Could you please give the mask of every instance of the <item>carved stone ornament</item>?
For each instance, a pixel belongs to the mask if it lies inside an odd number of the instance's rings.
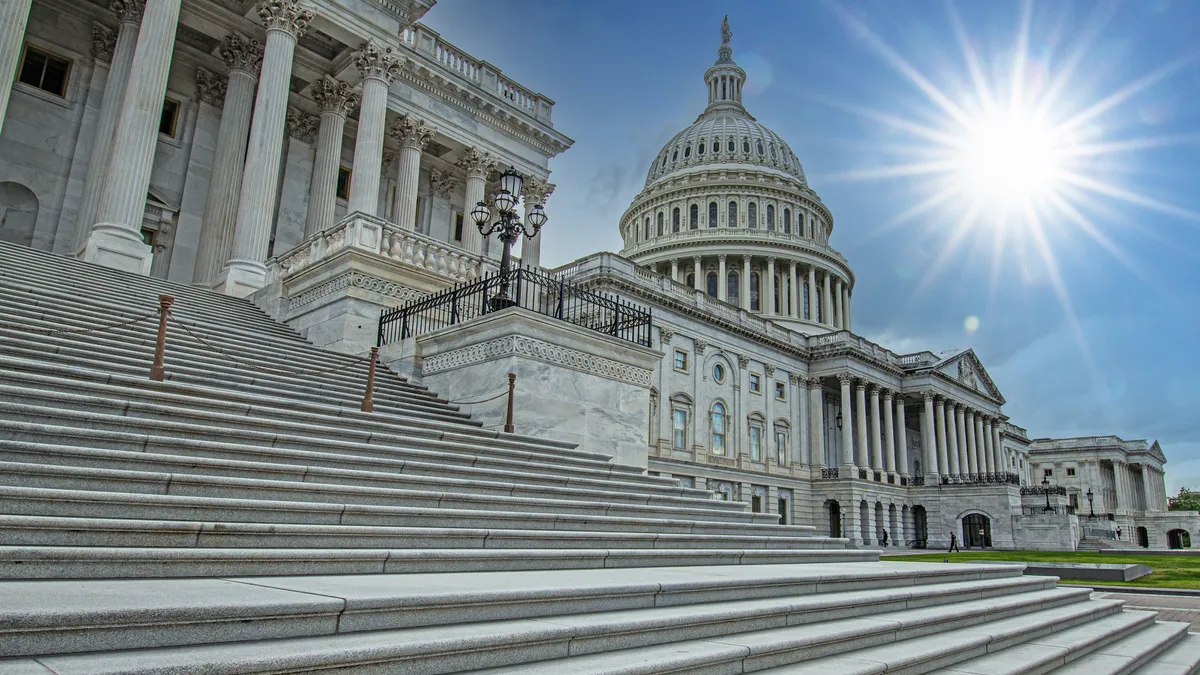
[[[111,64],[116,45],[117,33],[100,24],[94,23],[92,27],[92,54],[95,59],[100,62]]]
[[[662,344],[669,344],[671,340],[675,333],[671,330],[665,327],[659,327],[660,340]]]
[[[468,147],[461,154],[455,165],[466,172],[468,178],[482,178],[486,179],[488,175],[495,167],[495,162],[489,153],[480,151],[473,147]]]
[[[789,381],[792,385],[797,386],[801,386],[805,384],[806,380],[803,376],[795,374],[789,374]]]
[[[116,13],[120,22],[139,24],[141,23],[145,6],[145,0],[113,0],[110,4],[110,9]]]
[[[334,112],[345,117],[359,103],[359,95],[348,83],[340,81],[329,75],[326,75],[313,84],[311,93],[314,100],[323,112]]]
[[[960,382],[966,384],[974,389],[978,389],[978,382],[975,376],[973,365],[969,362],[967,358],[963,357],[958,362],[958,378]]]
[[[837,375],[838,382],[844,386],[853,383],[854,379],[853,376],[848,373],[841,373]]]
[[[808,388],[813,389],[820,389],[822,386],[821,379],[816,377],[810,377],[806,380]]]
[[[285,31],[297,38],[301,37],[306,31],[309,24],[315,17],[315,13],[311,10],[302,7],[298,0],[263,0],[260,5],[258,14],[264,26],[268,31],[273,30]]]
[[[391,47],[382,46],[372,38],[367,41],[354,56],[353,62],[364,78],[376,78],[390,84],[393,79],[401,70],[400,62]]]
[[[218,54],[230,69],[248,73],[257,78],[261,69],[263,54],[262,46],[258,40],[254,40],[237,33],[231,33],[224,38],[218,50]]]
[[[436,196],[445,199],[449,199],[457,186],[457,180],[453,176],[446,172],[433,168],[430,172],[430,184],[431,192]]]
[[[534,177],[530,177],[524,181],[522,189],[522,194],[527,204],[540,204],[544,206],[548,198],[553,191],[554,186],[541,179]]]
[[[423,150],[432,139],[435,131],[423,121],[408,115],[402,115],[392,122],[388,129],[387,134],[400,141],[402,147],[408,147]]]
[[[287,134],[311,146],[315,144],[319,131],[319,118],[292,107],[287,110],[286,123]]]
[[[695,350],[698,355],[702,355],[709,344],[699,339],[694,339],[694,346]]]
[[[932,401],[935,396],[934,392],[931,390],[925,390],[921,392],[922,400],[925,401]]]
[[[764,371],[765,375],[769,378],[774,376],[775,371],[775,367],[770,365],[764,365]]]
[[[738,356],[738,364],[740,368],[744,369],[748,367],[751,359],[747,356]]]
[[[227,79],[203,69],[197,69],[196,76],[198,98],[201,102],[217,108],[221,108],[226,94],[227,86]]]
[[[386,148],[382,151],[381,164],[381,170],[385,171],[389,170],[397,158],[397,153],[391,149]]]

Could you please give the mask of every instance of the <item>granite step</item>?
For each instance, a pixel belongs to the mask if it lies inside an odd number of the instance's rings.
[[[379,526],[438,527],[496,529],[560,530],[621,533],[632,532],[675,534],[785,536],[793,528],[808,530],[802,526],[782,526],[764,521],[763,514],[750,514],[747,521],[651,516],[613,516],[601,514],[575,514],[508,511],[495,508],[475,509],[457,507],[411,507],[391,505],[367,505],[339,502],[267,500],[221,497],[203,497],[62,489],[16,487],[0,485],[0,512],[17,516],[219,522],[264,524]],[[829,539],[844,547],[847,539]]]
[[[831,594],[900,589],[913,593],[914,586],[1014,578],[1013,570],[987,566],[865,563],[857,564],[760,565],[465,573],[146,580],[0,581],[0,657],[21,656],[313,636],[573,615],[782,598],[804,607],[819,629],[826,609],[819,600]],[[1065,608],[1090,603],[1077,590],[1050,590],[1064,600],[1082,597]],[[895,631],[898,624],[874,621],[872,627]],[[935,611],[924,608],[929,620],[942,625]],[[965,604],[983,606],[992,600],[976,600]]]
[[[366,548],[365,543],[359,548],[119,548],[79,546],[0,546],[0,579],[26,580],[43,579],[97,579],[192,578],[238,576],[288,576],[434,573],[729,565],[747,565],[875,562],[878,552],[844,549],[679,548],[655,549],[620,548],[620,540],[578,548],[544,548],[536,538],[529,538],[529,548],[435,548],[432,544],[419,548]],[[319,539],[312,544],[326,545]]]
[[[1146,664],[1133,671],[1134,675],[1195,675],[1200,672],[1200,633],[1187,633],[1177,642]]]
[[[1166,622],[1158,621],[1144,629],[1122,639],[1107,645],[1052,671],[1056,675],[1129,675],[1175,645],[1187,635],[1190,624],[1178,622]]]
[[[798,634],[829,615],[845,619],[921,607],[943,606],[985,598],[1024,595],[1020,602],[1040,599],[1058,603],[1071,601],[1069,596],[1050,597],[1039,588],[1004,580],[992,582],[949,583],[846,593],[828,593],[800,598],[774,598],[543,617],[536,620],[512,620],[430,628],[389,629],[337,635],[135,650],[117,653],[46,656],[38,660],[61,675],[119,673],[142,675],[181,672],[191,667],[230,675],[248,673],[312,671],[416,673],[436,675],[493,666],[508,666],[539,661],[669,643],[681,640],[719,639],[723,635],[790,626]]]

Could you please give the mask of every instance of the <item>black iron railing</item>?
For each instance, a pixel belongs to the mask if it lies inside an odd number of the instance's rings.
[[[1053,485],[1051,486],[1022,486],[1020,491],[1021,495],[1053,495],[1066,496],[1067,492],[1066,487],[1059,485]]]
[[[822,479],[834,479],[839,478],[840,473],[839,468],[822,468]]]
[[[498,271],[421,298],[400,307],[382,310],[376,343],[380,346],[475,319],[499,310],[518,307],[644,346],[650,346],[651,330],[651,313],[649,309],[625,301],[615,296],[584,289],[529,268],[514,268],[504,280]],[[501,296],[501,286],[507,280],[507,292]]]
[[[1023,515],[1041,515],[1045,514],[1070,515],[1075,515],[1076,511],[1074,507],[1062,505],[1053,505],[1049,507],[1041,506],[1036,506],[1022,505],[1022,511]]]
[[[1010,473],[1000,473],[996,474],[945,474],[941,475],[941,484],[945,485],[958,484],[1002,484],[1019,485],[1019,475]]]

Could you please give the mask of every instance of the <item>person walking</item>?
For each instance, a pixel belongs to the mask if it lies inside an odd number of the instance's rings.
[[[948,552],[961,552],[961,550],[959,549],[957,537],[955,533],[951,533],[950,546]]]
[[[889,537],[888,533],[885,529],[881,529],[881,535],[882,545],[886,548],[889,544]]]

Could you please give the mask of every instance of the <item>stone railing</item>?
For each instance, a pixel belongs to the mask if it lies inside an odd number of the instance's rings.
[[[283,276],[294,274],[325,260],[346,249],[354,249],[420,268],[453,282],[469,281],[495,266],[491,261],[425,235],[404,229],[386,220],[362,214],[352,214],[327,230],[316,234],[290,251],[277,258],[280,272]]]
[[[829,247],[812,241],[797,234],[756,228],[730,227],[711,228],[703,227],[695,230],[683,230],[662,235],[628,248],[624,251],[625,255],[633,255],[667,245],[697,241],[721,241],[733,239],[745,240],[749,239],[772,243],[784,243],[798,247],[817,255],[831,257],[845,266],[847,273],[850,269],[848,262],[843,255]]]
[[[439,34],[420,23],[416,23],[400,32],[400,44],[425,57],[452,77],[468,83],[504,101],[509,105],[538,120],[549,123],[552,117],[553,101],[545,96],[532,92],[504,75],[499,69],[484,61],[475,58],[441,38]]]

